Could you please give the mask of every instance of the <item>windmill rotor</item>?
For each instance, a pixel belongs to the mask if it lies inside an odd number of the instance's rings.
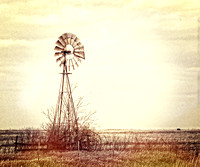
[[[84,47],[81,43],[79,38],[75,35],[71,33],[64,33],[64,34],[60,36],[56,42],[56,45],[54,49],[56,51],[54,55],[55,56],[57,57],[56,62],[59,62],[60,60],[60,66],[65,65],[63,66],[68,66],[63,68],[67,69],[68,68],[70,72],[70,69],[75,69],[75,65],[77,67],[79,66],[78,61],[80,64],[81,60],[81,59],[85,59],[85,56]]]

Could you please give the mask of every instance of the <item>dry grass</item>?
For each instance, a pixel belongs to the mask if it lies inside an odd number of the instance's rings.
[[[0,166],[5,167],[15,166],[30,167],[66,167],[70,166],[77,167],[101,167],[106,166],[115,167],[125,167],[123,166],[132,167],[156,167],[154,166],[162,167],[160,166],[167,167],[200,167],[200,156],[196,157],[182,152],[177,153],[166,151],[151,151],[146,150],[144,151],[132,152],[128,151],[120,152],[114,151],[114,155],[112,151],[101,151],[89,152],[85,151],[77,152],[78,151],[58,152],[53,151],[47,152],[33,152],[19,153],[15,155],[13,154],[1,156]]]
[[[100,143],[96,151],[48,151],[44,152],[40,151],[39,152],[35,151],[27,152],[19,152],[16,154],[7,153],[3,154],[0,153],[0,166],[5,167],[15,166],[24,167],[66,167],[70,166],[77,167],[101,167],[105,166],[116,167],[160,167],[200,167],[200,154],[198,155],[200,150],[199,143],[199,139],[200,133],[182,132],[180,133],[176,132],[166,133],[140,133],[128,136],[127,134],[123,135],[107,135],[107,137],[102,138],[102,143]]]

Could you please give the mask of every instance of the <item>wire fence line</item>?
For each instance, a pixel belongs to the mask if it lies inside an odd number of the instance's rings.
[[[138,151],[147,149],[150,150],[158,150],[181,151],[185,151],[197,154],[198,155],[200,151],[200,131],[153,131],[155,132],[147,131],[141,132],[133,132],[127,133],[129,132],[124,133],[114,132],[102,132],[98,133],[98,140],[93,141],[88,137],[86,143],[91,147],[80,147],[84,150],[93,151],[103,151],[101,150],[110,151],[108,150],[115,151]],[[4,154],[11,153],[16,153],[20,151],[44,150],[48,151],[48,138],[45,131],[39,130],[4,130],[6,131],[0,130],[0,153]]]

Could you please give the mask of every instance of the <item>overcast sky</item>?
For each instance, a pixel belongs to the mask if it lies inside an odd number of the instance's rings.
[[[86,58],[70,77],[72,83],[78,86],[74,94],[75,98],[79,96],[85,96],[85,101],[90,104],[85,108],[89,111],[96,111],[96,115],[98,128],[128,128],[132,129],[153,128],[200,128],[200,109],[198,101],[199,93],[198,75],[200,71],[200,57],[199,52],[200,40],[200,2],[196,0],[156,0],[152,1],[144,0],[115,0],[111,1],[103,0],[96,1],[82,0],[67,1],[63,0],[50,0],[46,1],[30,0],[15,1],[11,0],[1,0],[0,5],[0,87],[0,129],[34,127],[39,127],[46,120],[42,112],[56,105],[61,76],[59,75],[60,69],[54,56],[54,47],[58,37],[64,33],[70,32],[78,36],[85,48],[85,54]]]

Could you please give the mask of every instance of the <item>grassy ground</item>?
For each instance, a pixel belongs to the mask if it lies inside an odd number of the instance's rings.
[[[82,151],[78,153],[77,151],[63,152],[57,152],[53,151],[49,152],[30,152],[14,154],[1,155],[0,166],[5,167],[46,167],[66,167],[70,166],[77,167],[92,167],[90,166],[99,167],[103,166],[130,167],[161,167],[161,166],[166,167],[198,167],[200,166],[200,156],[197,157],[188,155],[188,154],[168,152],[166,151],[151,151],[145,150],[147,151],[133,152],[116,152],[108,151],[90,152]]]

